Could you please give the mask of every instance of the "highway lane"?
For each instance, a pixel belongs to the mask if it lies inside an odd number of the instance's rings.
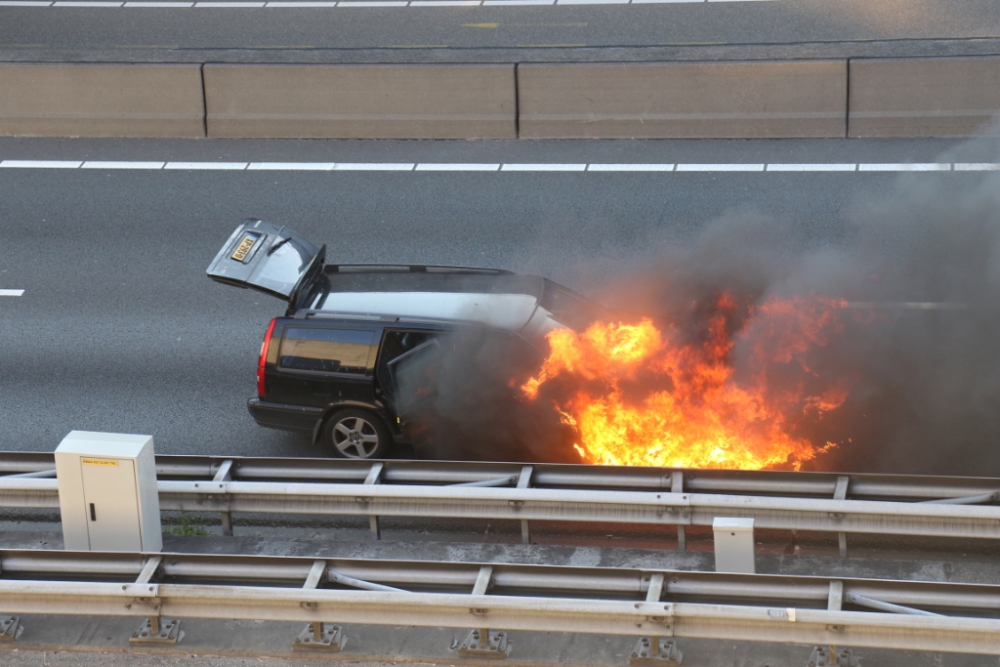
[[[738,221],[753,216],[785,220],[785,251],[838,246],[850,233],[850,219],[859,206],[892,189],[898,178],[961,185],[985,178],[981,173],[810,172],[784,173],[711,171],[702,173],[271,171],[148,170],[0,168],[0,289],[24,289],[22,296],[0,296],[0,449],[46,451],[72,429],[153,433],[160,453],[276,456],[317,454],[305,437],[257,428],[245,410],[245,400],[254,393],[255,360],[267,320],[283,311],[280,301],[210,282],[203,274],[208,263],[241,217],[256,216],[280,221],[329,246],[328,258],[345,262],[435,263],[492,266],[540,273],[590,293],[651,247],[672,247],[693,239],[720,217]],[[0,160],[124,160],[502,163],[645,162],[733,163],[766,162],[929,162],[942,159],[987,160],[1000,155],[994,142],[965,146],[942,140],[866,141],[570,142],[378,142],[38,140],[2,139]],[[949,473],[998,474],[967,462],[955,462]]]
[[[48,6],[7,6],[0,0],[0,55],[5,60],[120,60],[304,62],[447,61],[471,62],[500,61],[601,60],[705,59],[918,55],[996,52],[1000,33],[1000,5],[990,0],[895,0],[873,3],[863,0],[776,0],[769,2],[690,2],[533,6],[396,6],[345,6],[295,7],[275,1],[266,7],[186,6],[152,7],[136,2],[117,7],[115,2],[76,6],[68,1]]]

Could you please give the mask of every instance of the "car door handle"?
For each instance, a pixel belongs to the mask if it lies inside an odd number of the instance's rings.
[[[89,504],[90,513],[90,517],[91,521],[96,521],[96,513],[95,506],[94,502]]]

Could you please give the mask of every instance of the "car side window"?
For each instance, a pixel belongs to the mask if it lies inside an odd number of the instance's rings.
[[[396,330],[387,330],[383,339],[381,358],[381,363],[388,363],[397,357],[417,347],[435,336],[435,332],[431,332]]]
[[[285,369],[357,374],[362,375],[367,372],[369,354],[374,338],[374,332],[362,330],[291,327],[285,330],[282,340],[280,352],[280,365]]]

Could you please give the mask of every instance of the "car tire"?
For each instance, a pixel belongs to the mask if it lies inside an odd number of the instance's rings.
[[[323,429],[323,442],[331,448],[333,456],[340,458],[357,459],[374,459],[384,457],[391,443],[391,436],[382,419],[370,411],[350,408],[335,412],[327,419]]]

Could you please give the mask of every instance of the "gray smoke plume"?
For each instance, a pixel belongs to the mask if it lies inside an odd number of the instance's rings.
[[[804,469],[914,473],[1000,475],[1000,173],[904,174],[877,200],[846,203],[848,230],[836,243],[805,249],[795,242],[795,223],[739,211],[709,223],[693,239],[646,239],[641,253],[587,259],[586,266],[565,264],[566,283],[614,309],[651,316],[660,326],[675,326],[696,340],[718,293],[733,294],[743,314],[730,322],[734,344],[730,361],[738,377],[754,364],[755,340],[748,313],[753,305],[795,296],[846,299],[850,306],[838,312],[839,327],[825,345],[812,348],[801,366],[774,369],[773,380],[847,387],[845,403],[820,418],[794,423],[795,433],[820,445],[832,441],[838,446],[805,465]],[[537,370],[539,359],[477,336],[456,336],[450,353],[442,356],[437,374],[435,455],[450,458],[476,457],[511,460],[579,460],[569,447],[572,439],[547,400],[527,405],[512,393],[511,378],[526,378]],[[964,161],[973,144],[942,157],[942,161]],[[553,385],[547,397],[558,396],[561,387]]]

